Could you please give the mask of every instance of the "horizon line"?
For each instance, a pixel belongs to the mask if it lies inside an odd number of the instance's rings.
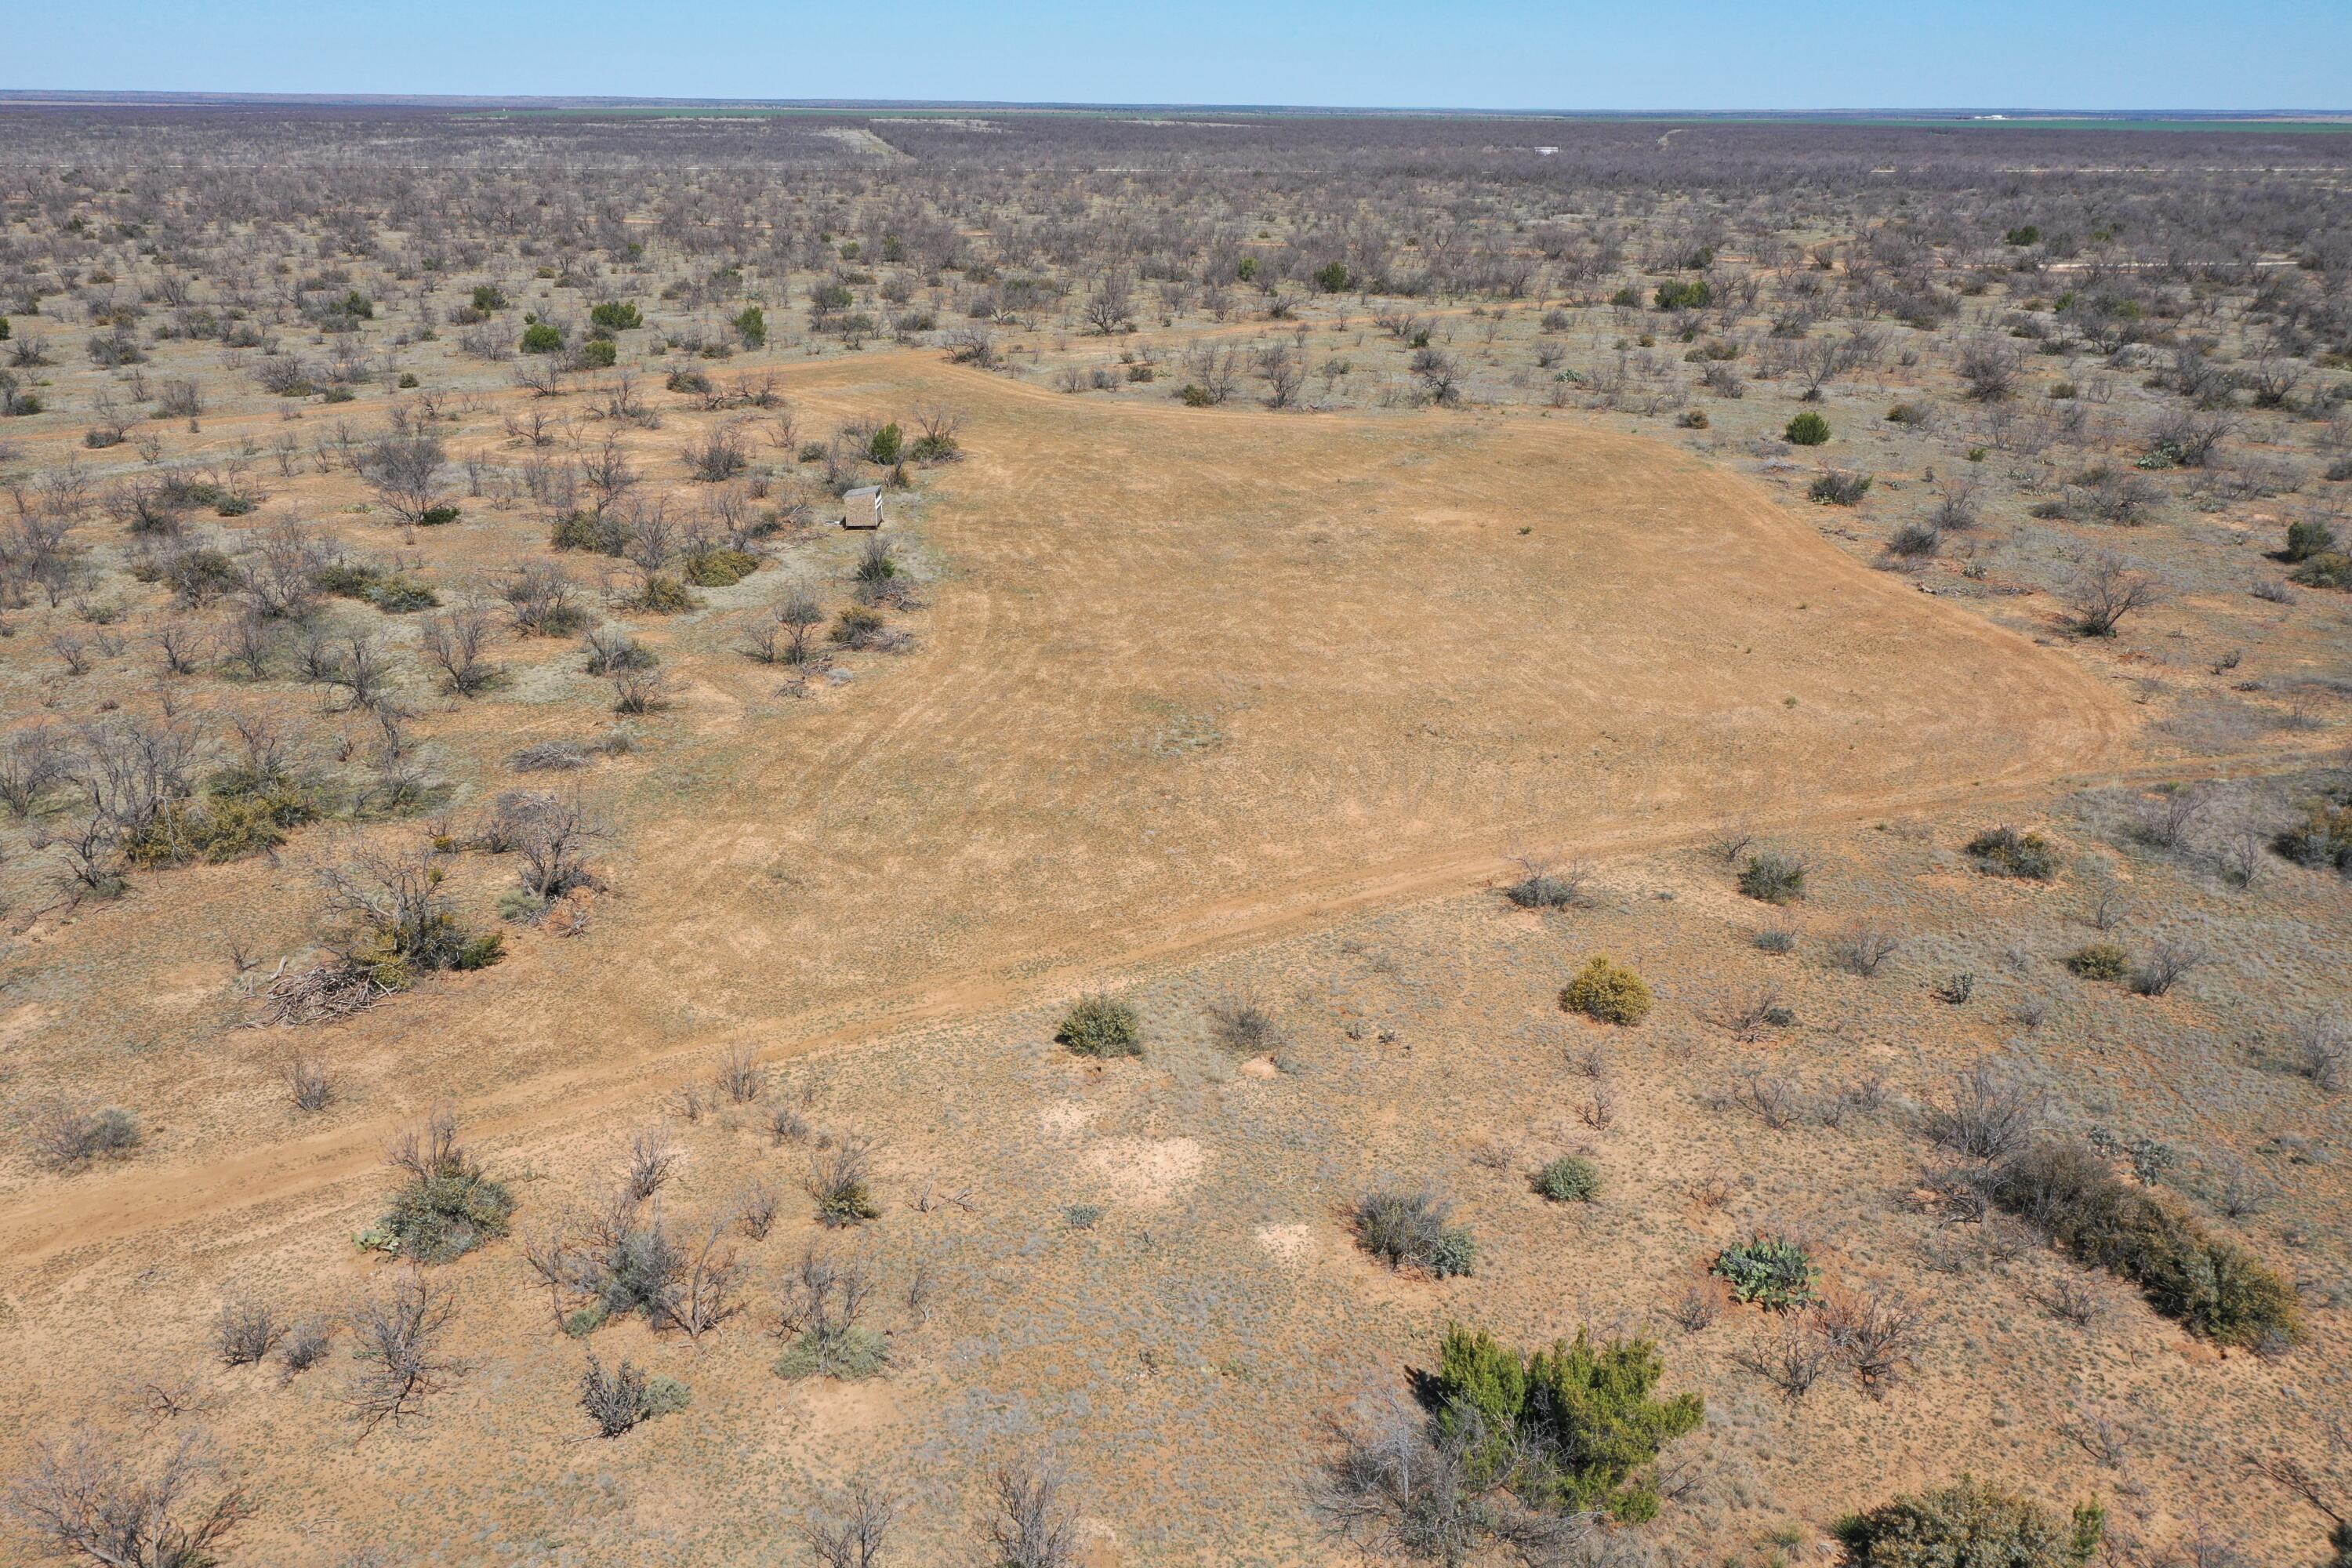
[[[2168,119],[2223,121],[2352,119],[2352,109],[2304,107],[2232,109],[2034,106],[2031,105],[1824,106],[1793,109],[1667,107],[1586,109],[1382,104],[1298,104],[1167,100],[1096,101],[1070,100],[689,97],[596,93],[451,94],[177,89],[0,88],[0,104],[37,107],[44,104],[97,106],[108,103],[339,105],[427,108],[660,107],[861,111],[875,110],[976,110],[995,112],[1134,111],[1315,115],[1368,114],[1562,119],[1686,118],[1793,120],[1892,117],[1977,120],[1990,116],[2043,119]]]

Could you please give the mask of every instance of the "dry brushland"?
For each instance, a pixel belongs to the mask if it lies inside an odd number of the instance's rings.
[[[715,116],[230,104],[0,107],[0,1464],[8,1560],[129,1564],[2321,1564],[2352,1552],[2352,137],[2290,126],[2147,130],[964,112]]]

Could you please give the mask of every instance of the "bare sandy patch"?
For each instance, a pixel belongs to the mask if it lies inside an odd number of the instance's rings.
[[[1153,1207],[1166,1204],[1198,1176],[1207,1162],[1204,1149],[1193,1139],[1177,1137],[1159,1140],[1138,1138],[1114,1140],[1088,1150],[1083,1159],[1087,1169],[1103,1183],[1108,1197],[1130,1206]]]

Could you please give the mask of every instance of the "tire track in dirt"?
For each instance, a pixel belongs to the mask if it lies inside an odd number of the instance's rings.
[[[877,1043],[896,1034],[1055,998],[1083,985],[1133,982],[1162,968],[1322,927],[1373,910],[1406,907],[1491,887],[1512,868],[1491,850],[1475,849],[1424,858],[1376,877],[1189,910],[1113,954],[1087,961],[1066,961],[1012,978],[1030,962],[1010,952],[999,963],[883,999],[851,1024],[812,1018],[764,1020],[652,1056],[530,1080],[469,1106],[466,1124],[474,1142],[511,1141],[551,1123],[683,1086],[708,1072],[717,1052],[763,1037],[794,1034],[791,1047],[754,1053],[765,1061],[793,1059]],[[126,1173],[100,1187],[48,1195],[0,1211],[0,1256],[23,1268],[71,1249],[321,1193],[341,1183],[378,1177],[383,1147],[411,1117],[382,1119],[201,1164]],[[1972,802],[1990,805],[2019,803],[2048,793],[2255,775],[2325,762],[2333,752],[2258,752],[2212,759],[2194,767],[2166,763],[2084,773],[2032,772],[1991,784],[1943,784],[1750,820],[1759,831],[1782,833],[1827,829],[1884,815]],[[1542,850],[1594,861],[1622,859],[1697,844],[1720,826],[1711,819],[1667,826],[1624,825]]]
[[[773,1058],[856,1047],[904,1030],[1045,999],[1076,988],[1327,924],[1361,911],[1458,894],[1493,881],[1505,868],[1499,850],[1532,847],[1593,859],[1638,854],[1692,841],[1715,828],[1722,812],[1641,813],[1619,780],[1601,786],[1617,803],[1562,841],[1542,830],[1549,780],[1533,767],[1501,778],[1517,805],[1380,860],[1192,900],[1118,926],[1119,940],[1099,951],[1106,921],[1057,920],[1003,931],[982,962],[849,1002],[768,1012],[757,1020],[582,1068],[511,1083],[474,1098],[466,1111],[477,1137],[513,1140],[594,1109],[648,1095],[707,1070],[716,1050],[742,1044]],[[1808,801],[1750,814],[1759,828],[1793,830],[1968,800],[2022,799],[2051,786],[2191,776],[2200,763],[2111,770],[2133,724],[2127,710],[2063,657],[1949,605],[1921,599],[1828,546],[1751,486],[1722,484],[1719,471],[1671,447],[1611,435],[1623,484],[1660,490],[1704,479],[1710,500],[1734,509],[1758,570],[1775,569],[1783,554],[1809,575],[1889,610],[1895,629],[1924,626],[1981,650],[2015,711],[2036,714],[2035,742],[1986,766],[1939,755],[1936,780],[1897,788],[1834,788]],[[1008,588],[1038,595],[1053,625],[1088,610],[1087,583],[1034,539],[1010,549],[992,535],[1011,570],[942,588],[926,645],[889,684],[889,714],[805,752],[782,753],[746,784],[837,803],[860,772],[929,730],[961,750],[1004,721],[1011,701],[1050,670],[1000,597]],[[100,1184],[0,1208],[0,1253],[25,1264],[66,1249],[322,1192],[373,1173],[394,1119],[381,1118],[294,1142],[166,1168],[126,1170]],[[1097,404],[1077,416],[1067,397],[976,371],[924,361],[915,377],[1097,423],[1182,421],[1187,431],[1318,429],[1381,438],[1409,426],[1368,416]],[[1115,569],[1151,584],[1172,574],[1192,542],[1177,531],[1108,528],[1095,536]],[[1511,689],[1527,694],[1528,723],[1570,717],[1566,652],[1555,667],[1510,668]],[[949,476],[925,525],[951,558],[981,542]],[[1398,775],[1409,804],[1463,790],[1433,748]],[[1486,416],[1463,422],[1525,444],[1591,434],[1574,424]],[[819,392],[844,378],[874,383],[880,355],[810,366],[802,390]],[[1304,805],[1327,816],[1347,797],[1344,772],[1318,765]],[[1008,495],[1021,506],[1082,471],[1068,466],[1024,470]],[[664,834],[673,847],[738,835],[740,823],[700,824]],[[1042,808],[1065,809],[1087,797],[1085,779],[1055,779]],[[2209,773],[2286,760],[2252,753],[2200,764]],[[1297,783],[1260,777],[1257,789]]]

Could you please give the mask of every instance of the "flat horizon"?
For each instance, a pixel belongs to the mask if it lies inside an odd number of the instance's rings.
[[[977,98],[765,97],[585,93],[433,93],[100,88],[0,88],[0,103],[92,102],[357,104],[393,106],[573,106],[929,110],[982,110],[995,112],[1120,111],[1339,115],[1390,114],[1484,118],[1611,120],[1672,118],[1736,120],[1873,119],[1888,117],[1978,119],[1987,118],[2251,121],[2352,119],[2352,107],[2283,106],[2259,108],[2093,107],[2059,104],[1895,104],[1870,106],[1571,109],[1539,106],[1490,107],[1398,103],[1298,103],[1266,101],[1024,100]]]

